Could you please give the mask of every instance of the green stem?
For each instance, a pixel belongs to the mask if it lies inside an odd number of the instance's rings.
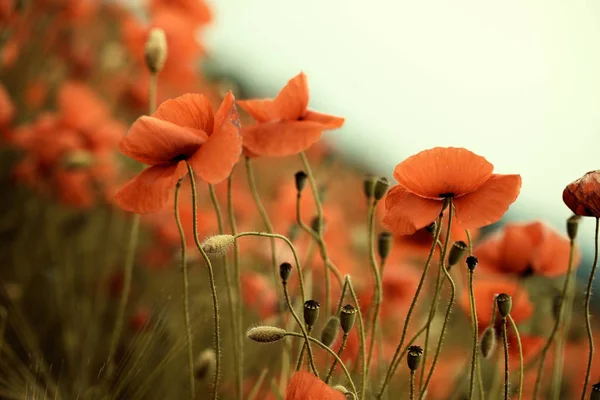
[[[412,370],[410,372],[410,400],[414,400],[415,398],[415,372],[416,371]]]
[[[307,340],[302,346],[297,362],[296,368],[296,372],[300,370],[302,366],[304,355],[308,342]],[[307,326],[307,334],[310,338],[312,331],[313,327],[311,326]]]
[[[478,359],[478,337],[479,339],[478,330],[478,323],[476,306],[475,301],[473,283],[474,271],[469,270],[469,285],[468,289],[469,293],[469,299],[471,311],[471,320],[472,326],[473,344],[472,353],[471,368],[469,390],[469,399],[472,399],[475,385],[476,373],[476,366]]]
[[[209,281],[211,289],[213,308],[214,340],[216,360],[215,374],[213,384],[213,390],[212,399],[215,400],[218,396],[218,389],[220,374],[221,356],[219,316],[218,301],[213,266],[207,254],[203,249],[198,236],[197,225],[197,194],[194,173],[191,165],[186,162],[192,190],[193,230],[195,244],[206,264],[209,274]]]
[[[150,75],[149,88],[149,115],[151,115],[156,110],[157,96],[156,97],[157,89],[157,74],[155,73],[151,73]]]
[[[509,313],[508,318],[515,333],[517,340],[519,352],[519,361],[520,365],[519,376],[519,387],[518,400],[522,400],[523,388],[524,374],[523,353],[521,340],[519,332],[516,324],[514,320]]]
[[[261,372],[260,376],[259,377],[256,381],[253,388],[248,396],[248,400],[254,400],[258,394],[258,393],[266,375],[268,371],[268,368],[264,368]]]
[[[360,399],[363,400],[365,396],[366,389],[367,383],[367,372],[365,334],[364,322],[359,302],[349,275],[346,275],[347,286],[350,292],[356,307],[359,326],[360,340],[360,350],[362,366],[362,380],[360,394]]]
[[[339,358],[345,348],[347,342],[348,334],[344,333],[341,344],[340,345],[337,353],[338,357]],[[325,383],[328,384],[332,376],[334,371],[337,364],[337,359],[334,359],[325,380]]]
[[[507,327],[507,323],[506,318],[502,318],[503,341],[504,343],[504,365],[505,369],[504,380],[504,400],[509,400],[509,355],[508,348]]]
[[[374,307],[371,328],[371,339],[368,351],[368,356],[366,368],[366,374],[368,377],[371,364],[375,341],[376,341],[375,332],[377,325],[377,321],[382,300],[382,280],[378,264],[376,259],[374,241],[374,218],[377,201],[375,200],[370,204],[368,212],[368,233],[369,247],[370,261],[375,281],[375,286]]]
[[[426,325],[425,338],[423,348],[424,350],[421,361],[422,365],[426,365],[429,347],[429,343],[431,331],[431,322],[434,318],[437,311],[438,303],[438,297],[439,297],[442,285],[442,280],[443,260],[440,256],[440,261],[438,270],[436,278],[436,284],[434,292],[434,296],[431,303],[430,307],[429,314]],[[421,368],[420,372],[419,385],[419,391],[423,393],[423,385],[425,381],[425,374],[426,368]],[[440,253],[441,256],[443,254],[443,250]]]

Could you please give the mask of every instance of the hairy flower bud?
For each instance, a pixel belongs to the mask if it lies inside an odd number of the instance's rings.
[[[567,230],[568,236],[571,241],[575,240],[578,232],[579,222],[580,224],[581,217],[576,215],[574,215],[567,219]]]
[[[289,278],[291,274],[292,266],[289,262],[285,262],[280,265],[280,276],[283,282],[286,283]]]
[[[301,193],[306,185],[307,175],[304,171],[297,171],[295,175],[295,181],[296,189],[298,193]]]
[[[413,371],[417,370],[419,367],[423,353],[423,349],[419,346],[415,345],[413,345],[408,348],[407,359],[407,364],[410,370]]]
[[[590,398],[590,400],[600,400],[600,381],[592,386]]]
[[[350,304],[346,304],[346,305],[342,307],[340,314],[340,324],[345,334],[348,334],[352,329],[356,320],[357,310],[355,307]]]
[[[502,318],[506,318],[510,313],[512,308],[512,297],[509,295],[505,293],[500,293],[496,298],[497,305],[498,309],[498,311],[502,317]]]
[[[195,363],[194,371],[194,375],[197,381],[202,381],[207,377],[212,376],[214,371],[216,367],[216,354],[212,348],[208,348],[200,353]]]
[[[232,245],[234,244],[235,240],[234,236],[227,234],[222,235],[217,235],[209,237],[205,240],[201,247],[206,254],[216,256],[221,256],[227,254]]]
[[[304,320],[307,326],[310,327],[314,326],[318,318],[319,314],[320,303],[314,300],[309,300],[304,303]]]
[[[331,316],[328,321],[321,334],[321,342],[327,346],[330,346],[335,340],[337,336],[340,326],[340,319],[336,316]]]
[[[448,268],[449,268],[457,264],[462,259],[466,252],[467,248],[467,244],[463,241],[456,241],[452,246],[449,253],[448,260]]]
[[[483,358],[488,359],[493,353],[495,349],[496,345],[496,336],[494,328],[487,327],[482,334],[480,341],[480,347],[481,353]]]
[[[466,259],[466,263],[468,267],[469,270],[473,272],[477,266],[478,262],[478,261],[477,257],[473,256],[468,256]]]
[[[284,338],[287,332],[283,329],[277,327],[271,326],[257,326],[249,329],[246,334],[248,338],[256,342],[265,343],[270,343],[278,341]]]
[[[165,32],[159,28],[152,28],[145,45],[145,59],[147,67],[152,74],[156,74],[163,69],[167,56],[167,44]]]
[[[391,250],[393,242],[392,240],[393,238],[391,232],[384,231],[379,234],[378,239],[378,252],[379,256],[383,261],[387,258]]]
[[[378,201],[382,199],[385,195],[386,194],[389,187],[389,183],[386,177],[381,177],[375,182],[374,193],[374,199]]]

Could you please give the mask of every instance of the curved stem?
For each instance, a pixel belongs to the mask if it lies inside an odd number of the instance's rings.
[[[502,318],[503,341],[504,343],[504,364],[505,368],[504,381],[504,400],[509,400],[509,357],[508,348],[507,327],[507,323],[506,318]]]
[[[367,376],[370,369],[373,354],[374,346],[376,339],[375,334],[380,307],[382,300],[382,280],[378,264],[376,259],[374,241],[374,219],[376,203],[376,200],[369,205],[368,216],[368,232],[369,248],[370,262],[375,281],[375,294],[373,315],[371,325],[371,332],[370,334],[371,340],[369,345],[366,369],[366,374]]]
[[[337,364],[337,359],[334,359],[325,380],[325,383],[328,384],[331,378]],[[338,357],[339,358],[345,348],[347,342],[348,334],[344,334],[339,348],[337,353]]]
[[[302,366],[304,355],[308,342],[307,340],[302,346],[297,362],[296,368],[296,372],[300,370]],[[308,325],[307,330],[307,334],[310,338],[312,331],[313,327]]]
[[[360,350],[362,365],[362,380],[360,394],[360,399],[363,400],[365,395],[367,383],[367,373],[366,354],[365,333],[363,317],[361,311],[359,302],[349,275],[346,275],[347,286],[350,292],[356,307],[359,326],[360,342]]]
[[[203,249],[198,236],[197,225],[197,194],[194,173],[191,165],[186,162],[191,185],[192,195],[192,203],[193,233],[195,244],[206,264],[209,274],[209,281],[211,289],[213,308],[214,340],[216,360],[215,374],[213,384],[213,392],[212,399],[215,400],[218,396],[218,389],[220,374],[221,357],[220,334],[220,322],[217,293],[213,267],[209,257]]]
[[[472,353],[471,368],[469,390],[469,399],[472,399],[474,390],[476,376],[475,375],[476,371],[475,371],[478,358],[478,324],[477,313],[474,295],[473,282],[473,278],[474,272],[471,270],[469,270],[469,287],[468,287],[471,312],[473,343]]]
[[[590,318],[590,313],[591,291],[595,273],[598,264],[599,244],[599,232],[600,218],[596,218],[595,233],[595,252],[594,259],[587,286],[585,302],[585,309],[586,327],[588,336],[589,346],[588,362],[587,363],[586,374],[582,393],[581,400],[585,400],[587,393],[587,388],[594,352],[594,346],[593,335]]]
[[[519,387],[518,400],[522,400],[523,388],[524,373],[523,354],[522,345],[520,335],[516,324],[514,320],[509,313],[508,318],[515,333],[517,340],[519,352],[519,361],[520,365],[519,376]]]

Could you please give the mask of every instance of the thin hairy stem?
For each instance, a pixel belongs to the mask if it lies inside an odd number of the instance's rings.
[[[297,362],[296,367],[296,371],[298,371],[301,369],[304,357],[304,353],[305,353],[308,341],[306,341],[302,346]],[[313,327],[308,325],[307,330],[307,334],[310,338],[312,331]]]
[[[337,359],[334,359],[326,377],[325,382],[326,383],[328,384],[332,376],[337,364]],[[340,345],[337,354],[338,358],[341,357],[342,352],[345,348],[347,342],[348,334],[344,333],[341,344]]]
[[[473,283],[474,271],[469,270],[469,281],[468,283],[469,299],[471,311],[471,319],[472,327],[473,343],[471,365],[470,379],[469,388],[469,400],[473,397],[476,375],[476,366],[478,359],[478,337],[479,339],[478,330],[478,324],[477,313],[474,294]]]
[[[507,322],[506,318],[502,318],[503,343],[504,347],[504,400],[509,400],[509,354],[508,349],[507,326]]]
[[[371,364],[376,337],[375,334],[380,307],[382,300],[382,280],[375,253],[374,236],[374,218],[377,201],[373,201],[369,206],[368,213],[368,233],[369,247],[370,263],[375,281],[375,288],[374,305],[370,334],[371,340],[369,345],[367,362],[366,367],[366,374],[368,377]]]
[[[443,261],[441,258],[442,253],[443,255],[443,251],[444,250],[440,251],[440,260],[436,278],[436,284],[434,292],[434,296],[430,306],[428,318],[426,323],[425,338],[423,346],[422,364],[426,365],[428,353],[430,336],[431,334],[431,322],[434,318],[437,311],[438,303],[438,298],[440,294],[442,285],[442,277]],[[426,368],[421,368],[420,372],[419,383],[419,391],[422,392],[425,379],[425,374]]]
[[[367,383],[366,362],[366,351],[365,334],[365,330],[363,318],[358,299],[349,275],[346,275],[345,279],[347,283],[348,290],[349,290],[354,302],[357,311],[357,315],[360,341],[360,353],[362,365],[362,380],[360,394],[360,399],[363,400],[365,395]]]
[[[415,372],[416,371],[412,370],[410,372],[410,400],[414,400],[415,398]]]
[[[519,361],[520,365],[519,370],[519,385],[518,400],[522,400],[523,389],[524,373],[523,352],[521,340],[519,332],[516,324],[514,320],[509,313],[508,318],[515,333],[517,340],[518,347],[519,351]]]

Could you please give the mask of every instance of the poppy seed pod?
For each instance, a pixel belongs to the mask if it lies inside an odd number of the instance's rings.
[[[247,337],[256,342],[265,343],[270,343],[278,341],[284,338],[287,332],[283,329],[277,327],[271,326],[259,326],[257,327],[251,328],[246,332]]]
[[[331,316],[328,321],[322,332],[321,337],[321,342],[327,346],[330,346],[335,340],[337,336],[339,330],[340,324],[340,319],[336,316]]]
[[[450,250],[447,262],[448,262],[448,267],[451,267],[457,264],[462,259],[466,252],[467,248],[467,244],[463,241],[457,241],[453,243],[453,244]]]
[[[229,250],[235,241],[235,237],[231,235],[226,234],[222,235],[217,235],[209,237],[205,240],[201,247],[208,255],[219,256],[225,255]]]
[[[381,259],[384,260],[388,257],[392,247],[392,235],[390,232],[384,231],[379,234],[378,239],[378,253]]]
[[[590,400],[600,400],[600,381],[592,386],[590,398]]]
[[[417,370],[419,367],[423,353],[423,349],[419,346],[415,345],[413,345],[408,348],[407,359],[407,364],[410,370],[413,371]]]
[[[195,363],[194,374],[196,380],[201,381],[207,377],[212,375],[214,370],[216,367],[216,356],[214,351],[211,347],[201,352],[197,359]]]
[[[304,320],[307,326],[310,327],[314,326],[318,318],[319,314],[320,303],[314,300],[309,300],[304,303]]]
[[[389,183],[386,177],[381,177],[380,178],[376,180],[374,188],[374,197],[376,201],[378,201],[382,199],[385,195],[386,194],[389,187]]]
[[[579,224],[581,217],[576,215],[574,215],[567,219],[567,230],[568,236],[571,241],[575,240],[577,235]]]
[[[433,236],[434,236],[436,231],[437,225],[437,224],[435,221],[425,227],[424,229]]]
[[[505,293],[500,293],[496,298],[497,305],[498,309],[498,311],[502,317],[502,318],[506,318],[510,313],[512,308],[512,297],[509,295]]]
[[[364,194],[367,200],[369,200],[369,201],[373,198],[374,194],[375,185],[376,179],[375,177],[371,175],[367,175],[364,180],[363,185]]]
[[[280,276],[282,280],[282,282],[286,283],[289,278],[291,274],[292,266],[289,262],[285,262],[280,265]]]
[[[466,263],[470,271],[474,271],[477,266],[478,262],[478,261],[477,257],[473,256],[468,256],[466,259]]]
[[[493,328],[487,327],[484,331],[481,337],[480,342],[480,347],[481,353],[483,358],[488,359],[493,353],[495,349],[496,345],[496,336],[495,332]]]
[[[295,175],[295,184],[297,192],[300,193],[302,192],[306,184],[307,178],[307,174],[303,171],[297,171]]]
[[[355,307],[350,304],[346,304],[341,310],[340,317],[340,324],[345,334],[348,334],[352,329],[354,325],[356,320],[357,310]]]
[[[145,45],[145,59],[147,67],[152,74],[156,74],[163,69],[167,56],[167,44],[165,32],[159,28],[153,28],[149,33],[149,35]]]

